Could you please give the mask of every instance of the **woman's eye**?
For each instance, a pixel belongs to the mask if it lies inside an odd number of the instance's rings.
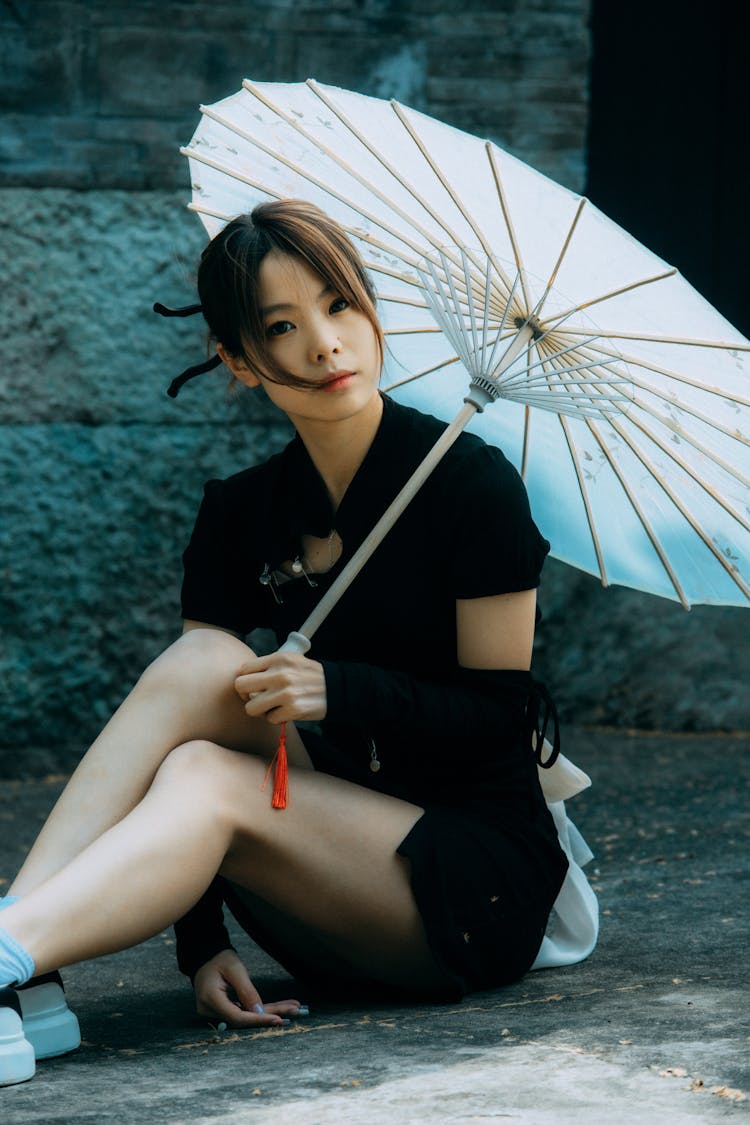
[[[267,336],[279,336],[287,333],[293,326],[289,321],[278,321],[267,327],[266,332]]]
[[[350,307],[347,298],[340,297],[333,301],[328,312],[335,313]]]

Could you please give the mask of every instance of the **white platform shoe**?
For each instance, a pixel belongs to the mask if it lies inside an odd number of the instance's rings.
[[[60,973],[54,972],[33,979],[24,986],[0,989],[0,1086],[10,1085],[27,1081],[35,1075],[35,1060],[53,1058],[74,1051],[81,1043],[78,1020],[67,1004]]]

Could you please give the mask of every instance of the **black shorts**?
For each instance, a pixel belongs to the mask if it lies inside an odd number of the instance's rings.
[[[532,827],[508,832],[488,818],[486,808],[460,809],[429,805],[396,850],[410,862],[412,888],[434,957],[455,982],[460,993],[499,987],[517,980],[530,969],[540,949],[549,915],[567,871],[567,861],[555,838],[551,846],[545,830],[538,839]]]
[[[462,808],[430,803],[396,850],[409,862],[412,889],[433,956],[445,975],[445,990],[436,999],[455,1001],[468,992],[498,987],[516,981],[530,969],[540,949],[548,918],[567,871],[568,861],[559,845],[554,825],[537,785],[523,817],[499,804],[480,800]],[[342,967],[322,969],[312,950],[309,957],[287,949],[278,931],[253,908],[253,897],[230,884],[225,901],[245,931],[303,985],[320,994],[361,992],[365,994],[403,993]],[[332,767],[324,740],[304,730],[303,739],[316,769],[342,776]]]

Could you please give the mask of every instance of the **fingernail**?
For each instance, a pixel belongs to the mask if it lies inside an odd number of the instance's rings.
[[[309,1016],[310,1012],[308,1005],[300,1005],[297,1012],[297,1015],[302,1016]]]
[[[227,1024],[224,1022],[220,1022],[217,1027],[217,1031],[221,1033],[221,1032],[225,1032],[227,1029]]]
[[[258,1014],[263,1015],[267,1014],[262,1004],[257,1002],[252,1009]]]
[[[290,1025],[292,1021],[290,1019],[286,1018],[282,1018],[279,1025],[276,1026],[286,1026]]]

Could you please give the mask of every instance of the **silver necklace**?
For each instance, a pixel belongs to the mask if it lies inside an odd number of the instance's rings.
[[[295,575],[303,574],[311,585],[318,585],[315,581],[311,579],[311,574],[318,573],[313,570],[312,566],[304,553],[298,556],[292,561],[291,568]],[[333,552],[334,540],[337,533],[335,527],[330,530],[327,539],[328,561],[328,568],[329,570],[334,566]]]

